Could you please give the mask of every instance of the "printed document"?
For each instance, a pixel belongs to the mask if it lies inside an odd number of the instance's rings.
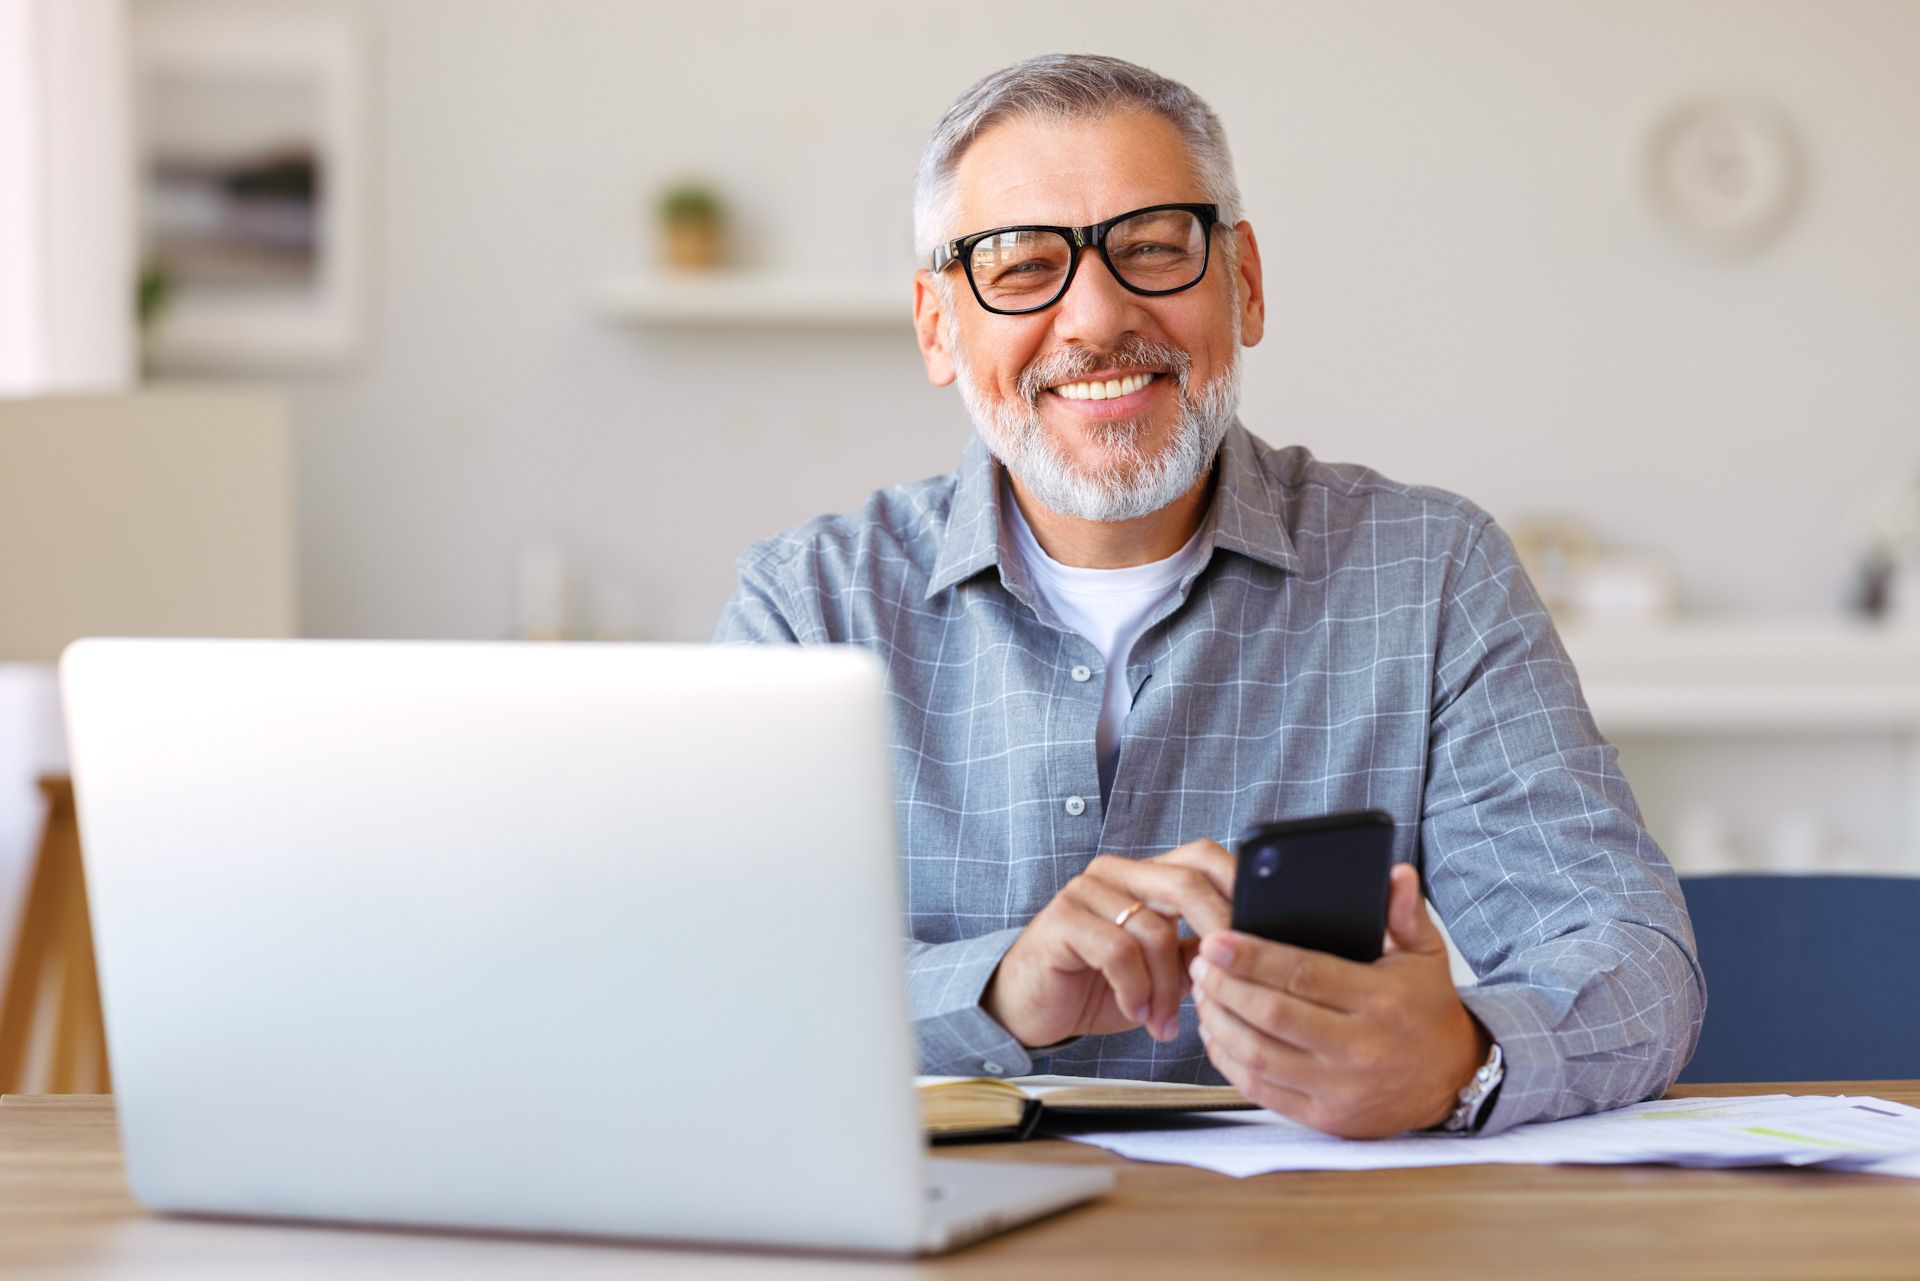
[[[1763,1165],[1811,1166],[1920,1177],[1920,1109],[1871,1097],[1766,1095],[1748,1097],[1659,1100],[1586,1116],[1528,1124],[1485,1138],[1422,1134],[1363,1141],[1334,1138],[1266,1111],[1189,1116],[1144,1127],[1114,1128],[1109,1120],[1059,1123],[1048,1132],[1137,1160],[1192,1165],[1239,1177],[1284,1170],[1353,1170],[1473,1164],[1650,1163],[1711,1167]]]

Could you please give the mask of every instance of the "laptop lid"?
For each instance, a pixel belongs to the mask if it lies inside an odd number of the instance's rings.
[[[62,675],[109,1041],[130,1183],[147,1206],[170,1211],[900,1250],[913,1248],[926,1193],[904,985],[882,667],[863,650],[689,646],[86,640],[66,651]]]

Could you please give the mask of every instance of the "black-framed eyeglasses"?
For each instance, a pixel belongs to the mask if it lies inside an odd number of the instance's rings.
[[[1193,288],[1204,276],[1210,261],[1211,231],[1219,221],[1218,205],[1174,203],[1134,210],[1086,227],[1023,225],[994,228],[954,239],[935,248],[930,267],[937,274],[956,262],[962,263],[975,297],[984,309],[1000,315],[1022,315],[1042,310],[1058,301],[1072,284],[1085,246],[1096,247],[1116,281],[1135,294],[1160,297]]]

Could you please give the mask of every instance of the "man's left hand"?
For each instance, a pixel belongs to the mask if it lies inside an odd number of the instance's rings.
[[[1414,868],[1401,864],[1392,871],[1385,953],[1369,965],[1228,930],[1208,933],[1191,968],[1202,1036],[1212,1062],[1249,1100],[1324,1132],[1351,1138],[1380,1137],[1437,1125],[1449,1117],[1461,1089],[1488,1055],[1492,1040],[1461,1002],[1450,973],[1444,942],[1426,909]]]

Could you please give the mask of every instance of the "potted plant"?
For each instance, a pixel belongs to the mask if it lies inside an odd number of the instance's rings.
[[[686,182],[671,187],[660,196],[658,207],[666,259],[669,266],[678,270],[710,270],[720,265],[723,255],[725,224],[725,206],[718,193],[710,186],[695,182]]]

